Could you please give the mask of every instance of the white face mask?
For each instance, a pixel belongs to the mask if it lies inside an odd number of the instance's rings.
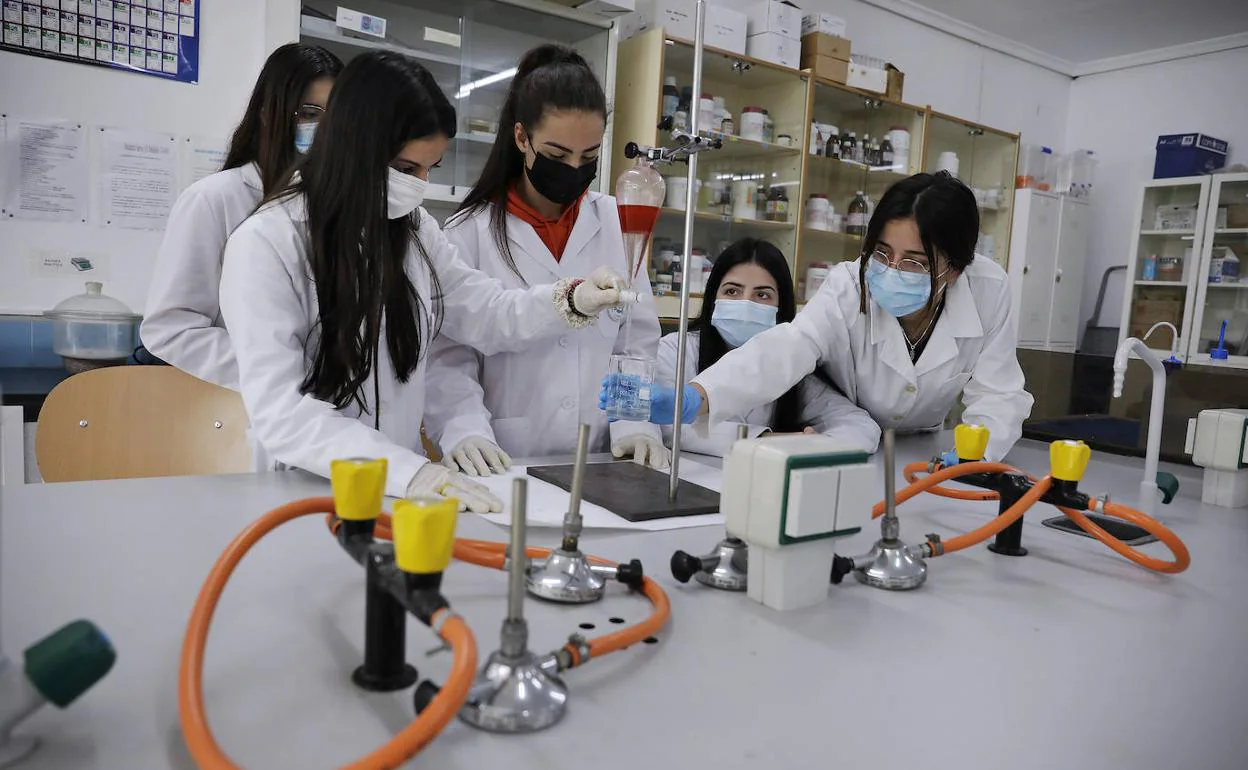
[[[387,189],[388,217],[392,220],[408,216],[422,203],[428,185],[427,181],[411,175],[400,172],[391,167],[388,168]]]

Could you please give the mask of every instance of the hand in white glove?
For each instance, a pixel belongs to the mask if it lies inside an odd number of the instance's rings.
[[[599,267],[592,272],[590,276],[577,286],[573,292],[571,302],[574,310],[585,316],[595,316],[603,310],[632,303],[637,300],[636,292],[622,290],[626,283],[623,277],[607,267]]]
[[[494,513],[503,511],[503,502],[491,493],[487,487],[466,478],[458,472],[434,463],[428,463],[420,469],[408,484],[407,491],[408,496],[427,496],[458,499],[460,511],[468,510],[477,513]]]
[[[634,463],[658,470],[667,470],[670,466],[671,453],[660,441],[649,435],[638,434],[624,437],[614,442],[611,447],[612,455],[617,458],[632,457]]]
[[[512,461],[508,454],[494,443],[482,437],[471,436],[462,440],[449,452],[444,455],[442,462],[444,466],[461,472],[469,476],[485,476],[504,473],[511,465]]]

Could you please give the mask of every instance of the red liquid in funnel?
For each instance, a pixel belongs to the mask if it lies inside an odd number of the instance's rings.
[[[659,214],[659,207],[633,204],[618,204],[618,208],[621,227],[624,234],[639,234],[648,238],[653,230]]]

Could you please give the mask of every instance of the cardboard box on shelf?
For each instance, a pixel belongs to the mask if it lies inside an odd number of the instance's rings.
[[[800,43],[798,39],[785,37],[777,33],[765,33],[748,36],[746,52],[749,56],[786,67],[798,69],[801,59]]]
[[[801,10],[789,0],[757,0],[747,11],[748,35],[753,36],[769,33],[775,33],[794,40],[799,40],[801,33],[802,17]]]
[[[1229,148],[1228,142],[1198,133],[1159,135],[1156,146],[1154,173],[1154,179],[1182,177],[1211,173],[1226,166]]]
[[[660,27],[670,36],[690,41],[695,39],[696,0],[636,0],[637,11],[624,17],[617,22],[621,39],[626,39],[651,28]],[[706,46],[744,55],[746,51],[747,19],[745,14],[717,5],[707,4],[704,37]]]
[[[888,64],[886,68],[887,74],[887,83],[886,98],[899,102],[903,100],[904,82],[904,73],[892,64]]]
[[[1231,204],[1226,207],[1226,228],[1248,228],[1248,204]]]
[[[829,56],[804,55],[801,60],[800,68],[804,70],[810,70],[816,77],[826,79],[839,84],[845,84],[848,78],[849,64],[847,60],[839,59]]]
[[[1196,226],[1197,207],[1194,203],[1189,205],[1159,205],[1155,211],[1154,230],[1194,230]]]
[[[846,82],[848,86],[863,90],[882,94],[886,93],[888,86],[888,77],[886,69],[858,64],[851,61]]]
[[[846,38],[817,33],[802,35],[801,41],[802,45],[802,57],[817,56],[822,56],[849,61],[851,54],[851,41]]]
[[[801,20],[801,36],[816,33],[845,38],[847,34],[847,24],[845,18],[825,13],[813,13],[804,15]]]

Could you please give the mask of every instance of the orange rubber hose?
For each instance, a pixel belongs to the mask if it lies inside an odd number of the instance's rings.
[[[942,482],[959,476],[980,473],[1003,473],[1016,472],[1012,467],[1001,463],[981,462],[968,462],[940,470],[914,482],[896,493],[896,501],[898,505],[924,491],[929,491],[942,496],[952,497],[955,495],[946,493],[960,493],[963,491],[942,488],[938,493],[933,490]],[[871,517],[876,518],[884,514],[884,502],[875,504]],[[920,463],[908,465],[905,470],[908,474],[913,470],[925,470],[928,465]],[[998,499],[994,492],[991,498],[973,497],[963,497],[959,495],[957,499]]]
[[[939,486],[934,486],[925,490],[932,494],[952,499],[977,501],[996,500],[1000,498],[995,491],[974,489],[970,490],[956,489]],[[909,483],[916,483],[920,480],[918,474],[926,471],[929,467],[928,463],[917,462],[907,465],[903,470],[904,476]],[[1009,472],[1019,472],[1015,469],[1011,468]]]
[[[208,633],[217,604],[230,576],[247,552],[264,536],[284,523],[303,516],[334,511],[334,501],[329,496],[295,501],[272,510],[243,530],[227,547],[212,568],[193,607],[182,649],[178,682],[178,702],[181,727],[190,754],[201,770],[237,770],[236,766],[215,741],[208,723],[203,695],[202,671]],[[460,709],[474,680],[477,661],[475,640],[467,625],[457,616],[451,616],[442,625],[441,636],[452,647],[453,663],[445,685],[425,710],[407,727],[381,748],[346,766],[350,770],[390,770],[399,766],[418,752],[438,734]]]
[[[995,517],[986,524],[972,531],[942,542],[943,552],[947,554],[969,547],[995,536],[1010,525],[1019,520],[1030,507],[1036,503],[1051,486],[1051,478],[1047,476],[1041,479],[1005,512]]]
[[[670,603],[666,594],[658,584],[649,578],[643,578],[642,592],[654,606],[651,614],[641,622],[612,633],[588,640],[590,659],[611,653],[640,642],[661,630],[670,617]],[[507,545],[503,543],[471,539],[456,539],[452,556],[458,560],[484,567],[502,570],[505,566]],[[391,538],[390,517],[384,514],[378,518],[374,528],[374,536],[383,539]],[[549,555],[553,549],[531,546],[526,548],[526,555],[531,558],[543,558]],[[564,649],[570,653],[573,667],[584,663],[576,646],[569,643]],[[591,563],[607,566],[618,566],[615,562],[597,557],[586,556]],[[337,521],[331,518],[330,523],[331,531],[336,531]]]
[[[1174,560],[1167,561],[1150,557],[1116,538],[1077,510],[1063,507],[1058,508],[1083,529],[1107,546],[1126,558],[1145,568],[1162,573],[1176,574],[1185,570],[1190,564],[1190,554],[1181,539],[1159,521],[1126,506],[1108,502],[1103,508],[1103,514],[1127,521],[1138,526],[1159,539],[1172,553]],[[1089,511],[1096,504],[1096,500],[1089,500]]]

